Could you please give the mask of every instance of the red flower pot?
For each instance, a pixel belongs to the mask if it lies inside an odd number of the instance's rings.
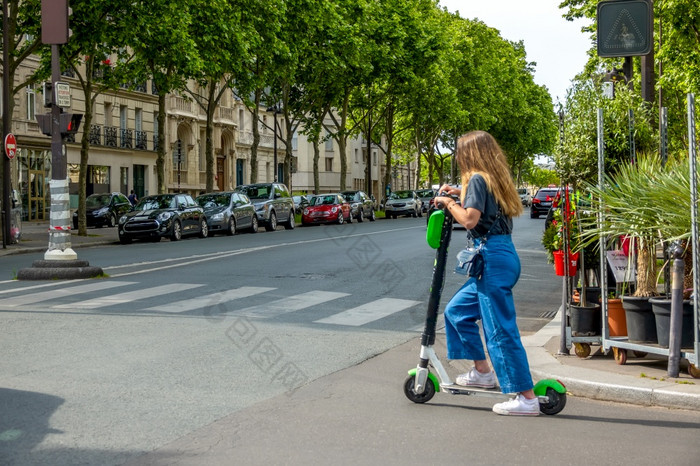
[[[565,276],[564,255],[564,251],[558,250],[553,252],[554,260],[555,272],[557,276]],[[574,253],[569,253],[569,276],[575,276],[577,271],[577,265],[579,254],[578,252]]]

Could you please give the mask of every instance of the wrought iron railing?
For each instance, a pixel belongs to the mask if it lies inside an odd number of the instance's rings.
[[[104,128],[104,145],[110,147],[118,147],[117,143],[118,127],[106,126]]]
[[[102,145],[102,126],[94,124],[90,126],[89,137],[89,143],[92,145]]]
[[[130,129],[120,128],[120,147],[129,149],[133,148],[133,131]]]
[[[136,149],[143,150],[147,150],[147,133],[144,131],[137,131],[139,130],[135,131],[136,145]]]

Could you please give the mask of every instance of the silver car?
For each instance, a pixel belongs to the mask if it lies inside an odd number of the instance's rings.
[[[244,230],[248,230],[252,232],[256,232],[258,228],[258,222],[254,206],[246,195],[236,192],[218,192],[200,195],[195,200],[204,210],[209,228],[209,233],[223,232],[229,235],[234,235],[237,231]]]
[[[402,191],[396,191],[390,194],[385,206],[385,214],[387,218],[395,218],[401,215],[416,217],[422,217],[422,202],[414,190],[404,190]]]

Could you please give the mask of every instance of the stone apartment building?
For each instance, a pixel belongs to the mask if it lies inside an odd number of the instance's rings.
[[[156,193],[157,122],[158,100],[153,84],[149,81],[131,90],[125,88],[98,95],[93,110],[93,118],[88,134],[90,143],[86,194],[118,191],[127,194],[133,189],[139,197]],[[11,165],[11,190],[21,205],[23,221],[45,221],[49,219],[50,205],[48,182],[51,177],[50,138],[40,132],[35,114],[49,112],[44,106],[41,85],[27,87],[15,96],[12,130],[17,139],[19,150]],[[205,155],[205,113],[194,101],[178,94],[172,94],[167,97],[165,182],[168,192],[184,191],[196,196],[206,188]],[[223,96],[215,114],[213,137],[215,161],[215,190],[228,190],[250,182],[250,154],[253,137],[253,116],[231,91]],[[278,179],[286,183],[294,193],[313,192],[313,146],[300,131],[293,136],[292,147],[298,168],[289,180],[283,180],[283,170],[278,166]],[[258,122],[261,138],[258,150],[258,182],[272,181],[274,177],[274,113],[261,109],[262,122]],[[337,191],[340,187],[340,156],[337,144],[330,140],[320,146],[319,176],[321,192]],[[366,142],[358,138],[350,140],[347,149],[348,172],[346,178],[347,189],[365,189]],[[70,182],[71,208],[77,208],[80,144],[84,129],[81,125],[79,132],[65,144]],[[372,171],[372,193],[380,200],[384,195],[384,153],[375,145],[370,160]],[[85,100],[77,79],[68,73],[61,78],[71,86],[71,108],[63,110],[69,113],[85,113]],[[393,190],[406,189],[415,184],[415,166],[404,166],[393,172]],[[29,60],[19,71],[15,81],[24,80],[38,63]],[[277,146],[279,166],[284,160],[283,127],[280,123]]]

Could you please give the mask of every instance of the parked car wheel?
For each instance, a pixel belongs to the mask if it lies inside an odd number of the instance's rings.
[[[371,211],[370,217],[369,218],[370,222],[372,222],[376,220],[375,212],[373,208]]]
[[[348,224],[352,224],[353,221],[353,217],[351,212],[347,219],[346,223]]]
[[[359,211],[357,218],[358,222],[362,223],[364,220],[364,214],[362,208],[362,206],[360,206]]]
[[[235,219],[232,215],[229,219],[227,228],[226,233],[229,236],[235,235],[236,231],[236,224]]]
[[[277,227],[277,219],[276,215],[274,211],[273,210],[270,214],[269,220],[265,227],[267,231],[275,231]]]
[[[338,214],[338,218],[337,223],[342,225],[344,222],[344,217],[342,212],[341,210]]]
[[[182,226],[179,220],[175,220],[173,224],[171,234],[171,238],[170,236],[171,241],[179,241],[182,237]]]
[[[107,227],[109,227],[111,228],[116,226],[117,222],[116,216],[114,214],[110,214],[107,221]]]
[[[202,238],[207,238],[209,232],[208,225],[206,221],[206,219],[202,218],[200,224],[200,231],[199,236]]]
[[[250,229],[251,233],[257,233],[258,227],[258,221],[256,216],[254,215],[252,219],[252,223]]]
[[[285,229],[290,230],[294,229],[295,227],[295,222],[294,211],[290,212],[288,220],[284,225]]]

